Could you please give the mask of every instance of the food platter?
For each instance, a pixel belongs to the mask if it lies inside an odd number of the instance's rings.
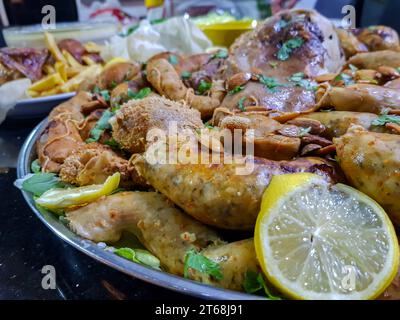
[[[68,92],[70,93],[65,93],[49,96],[33,98],[29,98],[21,100],[8,112],[7,117],[11,119],[25,119],[45,117],[54,107],[67,100],[76,94],[73,92]]]
[[[32,195],[27,192],[22,191],[24,198],[31,209],[35,214],[56,236],[90,257],[110,267],[126,274],[150,283],[172,290],[189,295],[205,299],[252,300],[262,298],[257,296],[217,288],[202,284],[147,267],[131,262],[112,253],[103,249],[102,247],[91,241],[86,240],[76,235],[59,220],[57,216],[49,212],[41,212],[36,207]],[[47,119],[45,119],[35,128],[27,138],[22,147],[19,155],[17,169],[17,177],[21,178],[30,173],[29,167],[32,160],[36,158],[35,143],[38,138],[45,128],[47,123]]]

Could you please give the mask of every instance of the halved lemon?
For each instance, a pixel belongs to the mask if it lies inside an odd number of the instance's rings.
[[[382,208],[374,201],[354,188],[341,184],[331,185],[317,175],[305,173],[274,176],[263,196],[261,207],[255,230],[255,244],[257,256],[263,270],[269,281],[288,297],[299,299],[372,299],[380,295],[395,277],[399,264],[399,244],[392,223]]]
[[[110,194],[116,189],[117,189],[120,181],[120,173],[118,172],[109,177],[108,177],[104,183],[99,185],[92,185],[67,189],[61,189],[59,188],[51,189],[42,194],[36,201],[37,204],[45,208],[52,210],[63,209],[86,204],[96,200],[102,196]]]

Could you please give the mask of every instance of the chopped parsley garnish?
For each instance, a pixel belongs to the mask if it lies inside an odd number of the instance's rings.
[[[246,99],[246,97],[243,97],[239,99],[238,103],[238,107],[242,112],[246,111],[244,104],[244,102]]]
[[[383,126],[387,124],[388,123],[392,123],[400,125],[400,116],[392,115],[390,115],[386,113],[381,115],[376,119],[372,122],[372,125],[377,126]]]
[[[289,23],[286,21],[282,19],[283,20],[278,21],[276,25],[276,26],[278,29],[279,30],[280,30],[286,27]]]
[[[244,88],[244,86],[236,86],[236,87],[229,91],[228,94],[231,95],[235,94],[243,90]]]
[[[102,90],[97,86],[95,86],[92,91],[92,93],[101,95],[106,102],[110,101],[110,95],[108,90]]]
[[[111,129],[111,125],[109,123],[110,118],[115,114],[107,109],[102,115],[100,119],[97,122],[94,127],[90,132],[90,138],[86,139],[86,143],[89,143],[99,141],[100,138],[104,131],[108,129]]]
[[[270,61],[268,62],[270,66],[274,69],[276,69],[278,65],[278,63],[274,61]]]
[[[282,61],[285,61],[289,59],[294,49],[301,47],[303,45],[304,41],[302,38],[298,37],[291,39],[283,43],[277,54],[277,58]]]
[[[116,149],[120,149],[120,146],[118,142],[113,138],[111,138],[111,139],[104,142],[104,144],[110,146],[112,148]]]
[[[40,173],[41,171],[41,167],[39,163],[39,159],[34,160],[31,164],[31,171],[34,173]]]
[[[179,62],[178,57],[175,55],[169,55],[168,61],[173,65],[177,65]]]
[[[51,189],[56,188],[63,188],[65,185],[60,180],[54,173],[35,173],[28,178],[22,182],[22,188],[23,190],[31,193],[35,196],[39,197],[45,192]]]
[[[349,67],[352,72],[354,72],[358,71],[358,68],[352,64],[349,64]]]
[[[206,128],[211,129],[215,129],[215,127],[207,123],[205,125]]]
[[[299,128],[299,136],[301,137],[305,136],[309,134],[312,128],[310,127],[306,127],[308,128]]]
[[[228,51],[224,49],[219,50],[216,54],[214,54],[212,58],[216,58],[225,59],[228,57]]]
[[[110,85],[111,87],[111,89],[113,89],[118,85],[116,81],[114,80],[112,80]]]
[[[185,80],[190,79],[192,75],[192,73],[188,71],[183,71],[181,74],[181,78]]]
[[[219,280],[223,279],[223,275],[221,271],[218,263],[211,260],[192,249],[186,254],[184,264],[184,277],[189,279],[189,269],[192,269],[204,274],[207,274],[214,278],[214,279]]]
[[[131,99],[136,99],[136,100],[145,98],[147,96],[151,93],[151,89],[148,87],[144,87],[146,88],[143,88],[136,93],[134,92],[129,88],[127,92],[128,97]]]
[[[306,90],[315,91],[317,88],[317,86],[313,84],[310,80],[306,79],[304,79],[305,75],[303,72],[293,74],[290,78],[289,76],[288,80],[292,82],[297,86],[305,88]]]
[[[285,87],[288,85],[279,83],[277,79],[273,77],[270,77],[260,74],[257,76],[260,83],[264,85],[267,89],[272,90],[273,90],[278,87]]]
[[[336,76],[334,80],[337,81],[343,81],[345,85],[346,86],[351,85],[355,83],[353,78],[349,75],[344,73],[341,73],[337,76]]]
[[[268,288],[263,277],[261,273],[257,273],[253,271],[247,271],[245,275],[245,278],[243,282],[243,287],[246,292],[250,294],[261,294],[265,295],[268,299],[275,300],[279,300],[283,299],[279,297],[272,294]]]
[[[197,89],[197,92],[200,94],[202,94],[211,89],[212,85],[212,83],[210,82],[204,81],[206,80],[201,80],[199,85]]]

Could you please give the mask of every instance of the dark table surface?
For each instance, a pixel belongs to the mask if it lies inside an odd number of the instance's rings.
[[[0,299],[128,299],[139,300],[162,299],[185,301],[192,298],[149,284],[121,273],[90,258],[64,242],[55,235],[34,215],[25,202],[19,190],[12,185],[16,177],[16,163],[19,150],[28,134],[41,119],[37,120],[13,122],[7,121],[0,125],[0,272]],[[57,288],[45,290],[41,285],[44,276],[41,272],[44,265],[51,265],[55,267]]]

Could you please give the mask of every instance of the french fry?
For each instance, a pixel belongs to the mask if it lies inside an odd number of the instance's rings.
[[[59,73],[55,73],[50,75],[49,75],[34,83],[30,86],[28,90],[38,91],[40,92],[52,89],[58,85],[65,83]]]
[[[43,66],[43,68],[44,72],[48,75],[52,74],[56,72],[54,68],[53,67],[53,66],[47,64]]]
[[[61,92],[60,87],[61,86],[58,86],[54,88],[46,91],[40,92],[40,96],[48,96],[57,94]]]
[[[39,96],[40,95],[37,91],[31,90],[28,89],[27,92],[30,97],[34,98]]]
[[[96,62],[88,56],[82,56],[82,60],[88,65],[92,65],[96,64]]]
[[[102,70],[101,66],[97,64],[87,67],[81,72],[72,78],[70,79],[60,87],[61,91],[64,92],[71,92],[76,90],[80,84],[82,82],[86,79],[89,78],[93,78],[100,74]]]
[[[83,69],[79,69],[71,67],[67,66],[69,67],[66,67],[66,72],[68,80],[69,79],[75,76],[81,72],[82,70]]]
[[[63,49],[62,53],[64,57],[70,66],[74,68],[81,69],[85,67],[77,61],[68,51],[64,50]]]
[[[83,45],[87,52],[90,53],[100,53],[103,47],[93,42],[87,42],[87,43]]]
[[[66,61],[59,48],[58,47],[56,42],[54,38],[50,33],[46,32],[44,32],[45,42],[47,47],[53,56],[56,61],[60,61],[64,63],[66,63]]]
[[[113,58],[105,64],[104,69],[105,70],[109,68],[111,66],[117,63],[127,62],[128,60],[124,58],[120,57],[117,57]]]
[[[59,61],[57,61],[54,66],[55,66],[55,70],[59,73],[64,82],[66,82],[68,79],[67,75],[66,66],[65,64]]]

